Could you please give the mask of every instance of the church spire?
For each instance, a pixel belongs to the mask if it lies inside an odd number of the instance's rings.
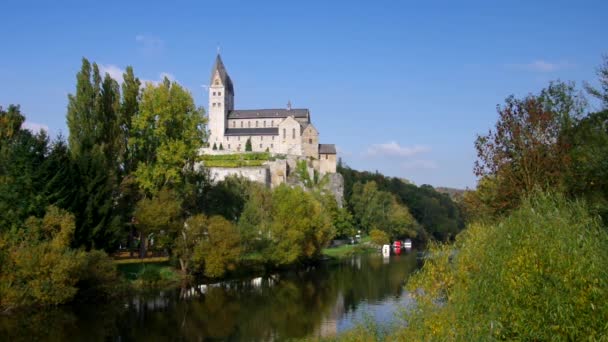
[[[217,72],[218,74],[223,86],[227,88],[225,89],[231,93],[234,93],[232,82],[229,76],[218,51],[212,70],[211,74],[210,85],[213,85],[214,78]]]

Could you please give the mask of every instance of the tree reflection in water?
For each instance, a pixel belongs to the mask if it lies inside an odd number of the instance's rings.
[[[211,339],[261,341],[335,334],[338,329],[338,322],[357,316],[353,314],[358,308],[395,302],[403,296],[403,286],[408,277],[417,268],[416,257],[414,253],[408,255],[392,256],[389,263],[385,264],[381,255],[357,256],[339,262],[325,263],[315,267],[247,280],[200,285],[148,295],[133,296],[128,302],[88,305],[78,305],[0,317],[0,336],[5,336],[11,341],[40,339],[52,341],[77,340],[97,341],[108,340],[157,340],[176,339],[189,341]]]

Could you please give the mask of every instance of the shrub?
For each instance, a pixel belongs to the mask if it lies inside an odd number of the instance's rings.
[[[522,206],[497,224],[473,224],[458,237],[455,245],[434,246],[421,273],[412,278],[408,286],[417,297],[417,308],[407,317],[408,325],[395,339],[419,340],[596,340],[606,336],[608,329],[604,319],[608,316],[608,267],[608,234],[596,218],[590,216],[585,205],[579,202],[568,202],[561,196],[538,194],[524,200]]]
[[[381,246],[390,242],[390,239],[387,233],[381,230],[373,228],[370,232],[370,238],[372,242],[373,243]]]

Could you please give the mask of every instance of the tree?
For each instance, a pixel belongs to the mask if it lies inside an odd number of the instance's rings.
[[[215,150],[217,150],[217,146],[215,142],[214,143],[212,149]]]
[[[235,269],[241,254],[241,244],[239,232],[235,225],[224,218],[220,216],[212,216],[203,224],[206,224],[206,235],[195,248],[193,260],[198,266],[204,265],[204,272],[205,276],[212,278],[222,277],[226,271]]]
[[[162,235],[172,236],[179,228],[182,224],[180,218],[182,213],[181,208],[181,204],[175,191],[165,188],[159,191],[154,197],[141,199],[137,204],[134,213],[135,225],[140,234],[140,258],[146,257],[147,244],[150,234],[155,234],[157,241],[161,241]]]
[[[107,75],[103,81],[96,64],[91,65],[88,60],[83,59],[81,69],[77,76],[76,93],[68,96],[68,105],[67,122],[70,133],[68,142],[70,153],[78,171],[79,181],[75,186],[79,189],[78,199],[73,210],[76,215],[76,232],[75,244],[90,247],[112,248],[117,246],[121,235],[120,216],[114,211],[115,195],[118,183],[119,164],[122,138],[118,118],[119,103],[118,84]]]
[[[270,241],[263,253],[267,259],[276,265],[283,265],[314,258],[320,255],[322,248],[326,247],[335,233],[331,224],[331,219],[312,195],[298,187],[292,189],[282,184],[274,190],[272,196],[272,208],[271,213],[272,221],[269,225],[268,230],[262,232],[263,236]]]
[[[250,152],[252,151],[252,147],[251,138],[248,138],[245,145],[245,150],[246,152]]]
[[[161,188],[168,186],[179,188],[183,186],[184,178],[184,170],[194,170],[194,165],[198,159],[198,151],[205,144],[204,123],[204,117],[202,109],[197,109],[190,93],[178,84],[165,78],[162,84],[156,85],[148,83],[142,93],[138,114],[133,118],[132,127],[132,134],[129,144],[131,149],[138,151],[139,160],[134,175],[139,187],[148,194],[156,194]]]
[[[478,136],[475,143],[478,159],[475,164],[475,174],[480,177],[493,176],[497,181],[499,199],[505,211],[514,208],[523,194],[529,193],[537,187],[542,189],[555,188],[563,188],[564,176],[570,165],[569,152],[570,146],[566,133],[583,111],[585,102],[576,91],[573,84],[553,83],[537,96],[530,95],[520,100],[512,96],[506,99],[506,104],[502,107],[498,107],[499,119],[494,130],[483,136]]]
[[[602,63],[597,71],[597,75],[599,79],[600,84],[600,88],[595,88],[589,84],[585,84],[585,88],[589,94],[596,98],[600,100],[604,109],[608,109],[608,55],[604,55]]]
[[[189,274],[193,267],[192,262],[196,247],[201,243],[207,233],[207,217],[199,214],[191,217],[187,219],[182,229],[179,230],[174,243],[173,253],[179,260],[182,273]]]
[[[385,232],[381,230],[377,229],[372,229],[370,232],[370,238],[373,243],[380,246],[390,243],[390,239],[389,235]]]
[[[522,205],[497,222],[472,224],[451,244],[431,246],[431,250],[422,270],[409,280],[407,286],[416,300],[416,310],[410,310],[404,319],[409,325],[388,340],[402,341],[417,340],[462,340],[471,341],[494,340],[543,340],[558,339],[565,340],[600,339],[608,333],[604,317],[608,316],[608,306],[603,304],[608,292],[608,273],[605,266],[608,261],[608,235],[600,221],[590,214],[583,201],[569,201],[560,195],[537,193],[522,200]]]
[[[407,207],[399,203],[393,194],[383,191],[379,191],[375,182],[371,181],[364,184],[358,182],[353,185],[353,192],[351,198],[351,204],[353,208],[354,215],[363,230],[367,232],[374,228],[384,231],[392,238],[404,237],[405,236],[413,238],[417,236],[417,223],[410,213]]]
[[[219,147],[220,148],[218,149],[223,151],[224,149],[223,145],[224,144],[220,143]]]
[[[75,231],[75,220],[73,215],[66,211],[50,205],[42,218],[32,217],[28,218],[21,228],[8,234],[0,234],[0,290],[0,309],[8,310],[20,307],[56,305],[70,302],[77,296],[100,296],[109,297],[118,294],[117,287],[120,282],[115,266],[105,253],[99,251],[87,252],[70,248]]]

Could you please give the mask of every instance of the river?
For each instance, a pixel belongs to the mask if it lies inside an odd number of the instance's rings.
[[[372,319],[382,324],[397,323],[400,310],[405,310],[412,302],[403,287],[408,278],[419,266],[414,252],[384,258],[378,254],[355,256],[338,261],[324,262],[317,266],[295,271],[289,271],[257,278],[194,286],[189,288],[138,295],[116,303],[70,306],[40,311],[32,313],[0,317],[0,332],[7,340],[84,341],[128,341],[132,340],[147,341],[176,340],[194,341],[211,340],[246,341],[265,341],[320,336],[333,336],[365,320]]]

